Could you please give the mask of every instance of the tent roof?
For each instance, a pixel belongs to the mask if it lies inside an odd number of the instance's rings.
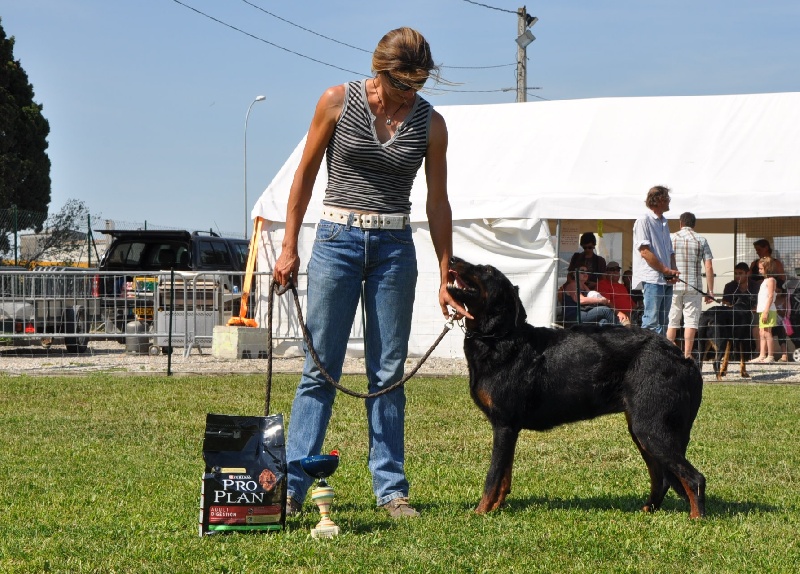
[[[655,184],[672,188],[672,215],[691,210],[699,219],[800,216],[800,92],[717,96],[611,98],[485,105],[441,106],[436,108],[446,119],[449,133],[448,187],[454,220],[509,218],[596,219],[634,219],[644,212],[646,191]],[[253,208],[253,215],[284,222],[289,188],[305,142],[304,137]],[[412,191],[412,221],[425,221],[425,178],[421,169]],[[327,178],[323,164],[305,220],[312,223],[318,219]]]

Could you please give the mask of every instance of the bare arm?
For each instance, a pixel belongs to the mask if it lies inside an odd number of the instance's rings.
[[[707,283],[707,292],[709,296],[706,298],[706,302],[712,302],[714,293],[714,274],[712,258],[705,260],[705,268]]]
[[[677,267],[674,254],[672,254],[670,264],[672,268],[665,266],[649,248],[647,245],[639,246],[639,251],[646,263],[652,268],[658,272],[665,275],[673,276],[672,279],[667,280],[667,283],[673,284],[677,282],[677,278],[680,274],[676,267]]]
[[[426,210],[432,241],[439,265],[440,278],[439,303],[444,317],[449,315],[448,307],[455,309],[458,315],[473,318],[463,306],[452,298],[447,289],[449,270],[449,262],[452,255],[452,213],[447,191],[447,162],[446,157],[448,142],[447,126],[444,119],[438,112],[433,111],[431,121],[428,147],[425,159],[425,173],[428,192],[426,204]]]
[[[305,144],[304,150],[293,180],[288,199],[285,231],[280,255],[277,259],[273,273],[274,279],[283,286],[292,278],[297,278],[300,266],[297,243],[301,225],[311,198],[313,188],[325,150],[332,135],[342,109],[345,91],[343,86],[335,86],[327,90],[318,101]]]
[[[776,279],[782,283],[786,281],[786,275],[784,266],[782,262],[778,259],[774,259],[773,263],[774,265],[774,271],[773,275]]]

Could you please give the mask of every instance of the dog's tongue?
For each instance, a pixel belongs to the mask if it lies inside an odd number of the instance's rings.
[[[467,286],[460,280],[459,274],[454,269],[449,269],[449,274],[450,284],[460,289],[463,289]]]

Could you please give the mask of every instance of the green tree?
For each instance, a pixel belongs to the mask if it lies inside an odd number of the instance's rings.
[[[42,114],[42,105],[34,102],[34,92],[27,75],[20,63],[13,55],[14,37],[7,38],[0,18],[0,209],[16,205],[19,210],[41,213],[41,218],[30,226],[37,231],[42,229],[51,199],[50,160],[46,152],[48,145],[49,124]],[[9,230],[0,228],[0,242]]]
[[[87,229],[87,218],[89,211],[85,203],[81,200],[69,199],[60,210],[50,215],[44,223],[42,231],[38,234],[21,249],[20,258],[20,264],[30,267],[40,261],[55,261],[67,266],[74,265],[82,253],[90,247],[87,242],[87,233],[79,230]]]

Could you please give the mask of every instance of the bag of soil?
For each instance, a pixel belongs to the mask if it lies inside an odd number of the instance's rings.
[[[207,414],[203,453],[205,465],[201,495],[200,536],[224,532],[250,532],[281,531],[285,526],[286,498],[286,460],[284,438],[283,416],[279,414],[264,416],[244,416]]]

